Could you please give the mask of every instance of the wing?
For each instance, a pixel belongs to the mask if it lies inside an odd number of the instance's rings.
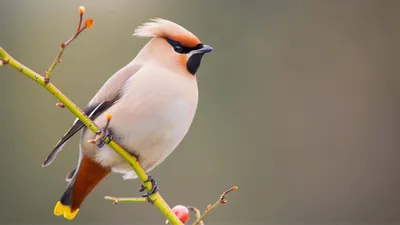
[[[142,65],[134,60],[129,63],[129,64],[122,68],[113,75],[107,81],[91,100],[88,105],[83,111],[91,120],[93,120],[110,107],[121,97],[121,89],[125,84],[126,81],[138,71],[139,71]],[[79,119],[76,119],[72,126],[62,138],[56,145],[53,150],[48,156],[42,165],[44,167],[48,166],[55,158],[61,151],[68,140],[75,134],[85,126]]]
[[[56,157],[62,150],[67,141],[75,134],[85,126],[77,117],[72,126],[62,138],[56,145],[52,151],[48,156],[42,165],[44,167],[45,167],[51,164],[52,162]],[[105,101],[98,104],[91,105],[87,107],[83,110],[86,115],[92,120],[93,120],[113,105],[120,97],[118,94],[115,98],[109,101]]]

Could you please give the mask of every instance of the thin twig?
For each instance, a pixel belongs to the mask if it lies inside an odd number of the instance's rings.
[[[227,200],[225,199],[227,194],[232,191],[237,190],[238,187],[237,186],[233,186],[233,187],[229,189],[222,193],[222,194],[220,197],[217,202],[210,206],[210,204],[206,209],[201,216],[197,217],[196,221],[192,224],[194,225],[203,224],[201,223],[200,223],[211,211],[215,209],[218,205],[227,203]]]
[[[133,198],[119,197],[105,196],[106,201],[107,200],[109,200],[113,201],[113,205],[114,203],[115,205],[121,202],[148,202],[148,198],[142,197]]]
[[[80,16],[79,24],[77,29],[77,33],[80,29],[82,24],[83,17],[84,11],[85,13],[85,8],[84,6],[80,6],[78,9]]]
[[[50,79],[50,76],[57,64],[61,63],[61,57],[65,48],[74,40],[79,36],[79,34],[87,28],[86,23],[81,29],[82,23],[82,21],[84,10],[82,11],[80,11],[80,20],[75,34],[69,39],[61,44],[60,49],[56,57],[50,67],[45,73],[45,79],[44,77],[45,84],[49,83]]]
[[[196,219],[200,218],[201,216],[201,211],[195,207],[191,206],[186,206],[189,210],[193,211],[193,212],[195,215]],[[204,225],[204,223],[201,219],[201,221],[199,221],[199,225]]]

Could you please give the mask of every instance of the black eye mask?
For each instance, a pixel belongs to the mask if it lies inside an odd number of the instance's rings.
[[[198,50],[204,48],[203,44],[199,44],[194,47],[188,47],[181,44],[180,42],[172,40],[168,38],[165,38],[169,44],[173,47],[174,51],[180,54],[187,54],[195,50]],[[200,52],[192,55],[191,55],[186,64],[186,67],[189,72],[193,75],[195,75],[201,63],[202,58],[204,54],[205,53]]]
[[[188,47],[181,44],[180,42],[172,40],[168,38],[165,38],[169,44],[173,47],[174,51],[180,54],[186,54],[194,50],[195,50],[199,49],[203,47],[203,44],[199,44],[194,47]]]

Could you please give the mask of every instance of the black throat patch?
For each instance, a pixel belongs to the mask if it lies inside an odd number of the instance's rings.
[[[197,53],[199,54],[195,54],[190,57],[186,65],[187,66],[187,70],[193,75],[195,75],[197,71],[200,66],[202,58],[204,54],[202,53]]]

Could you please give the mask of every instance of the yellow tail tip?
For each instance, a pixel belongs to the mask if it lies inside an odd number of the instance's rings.
[[[70,207],[68,206],[63,205],[60,201],[58,202],[57,203],[54,209],[54,215],[59,216],[63,215],[64,213],[65,212],[70,210]]]
[[[71,211],[71,207],[69,206],[63,205],[59,200],[56,205],[54,209],[54,214],[55,216],[59,216],[63,215],[65,219],[71,220],[75,218],[75,217],[79,211],[79,209],[75,209],[74,211]]]
[[[71,220],[74,219],[79,211],[79,209],[74,210],[73,212],[70,210],[66,212],[63,214],[64,218],[69,219],[67,220]]]

